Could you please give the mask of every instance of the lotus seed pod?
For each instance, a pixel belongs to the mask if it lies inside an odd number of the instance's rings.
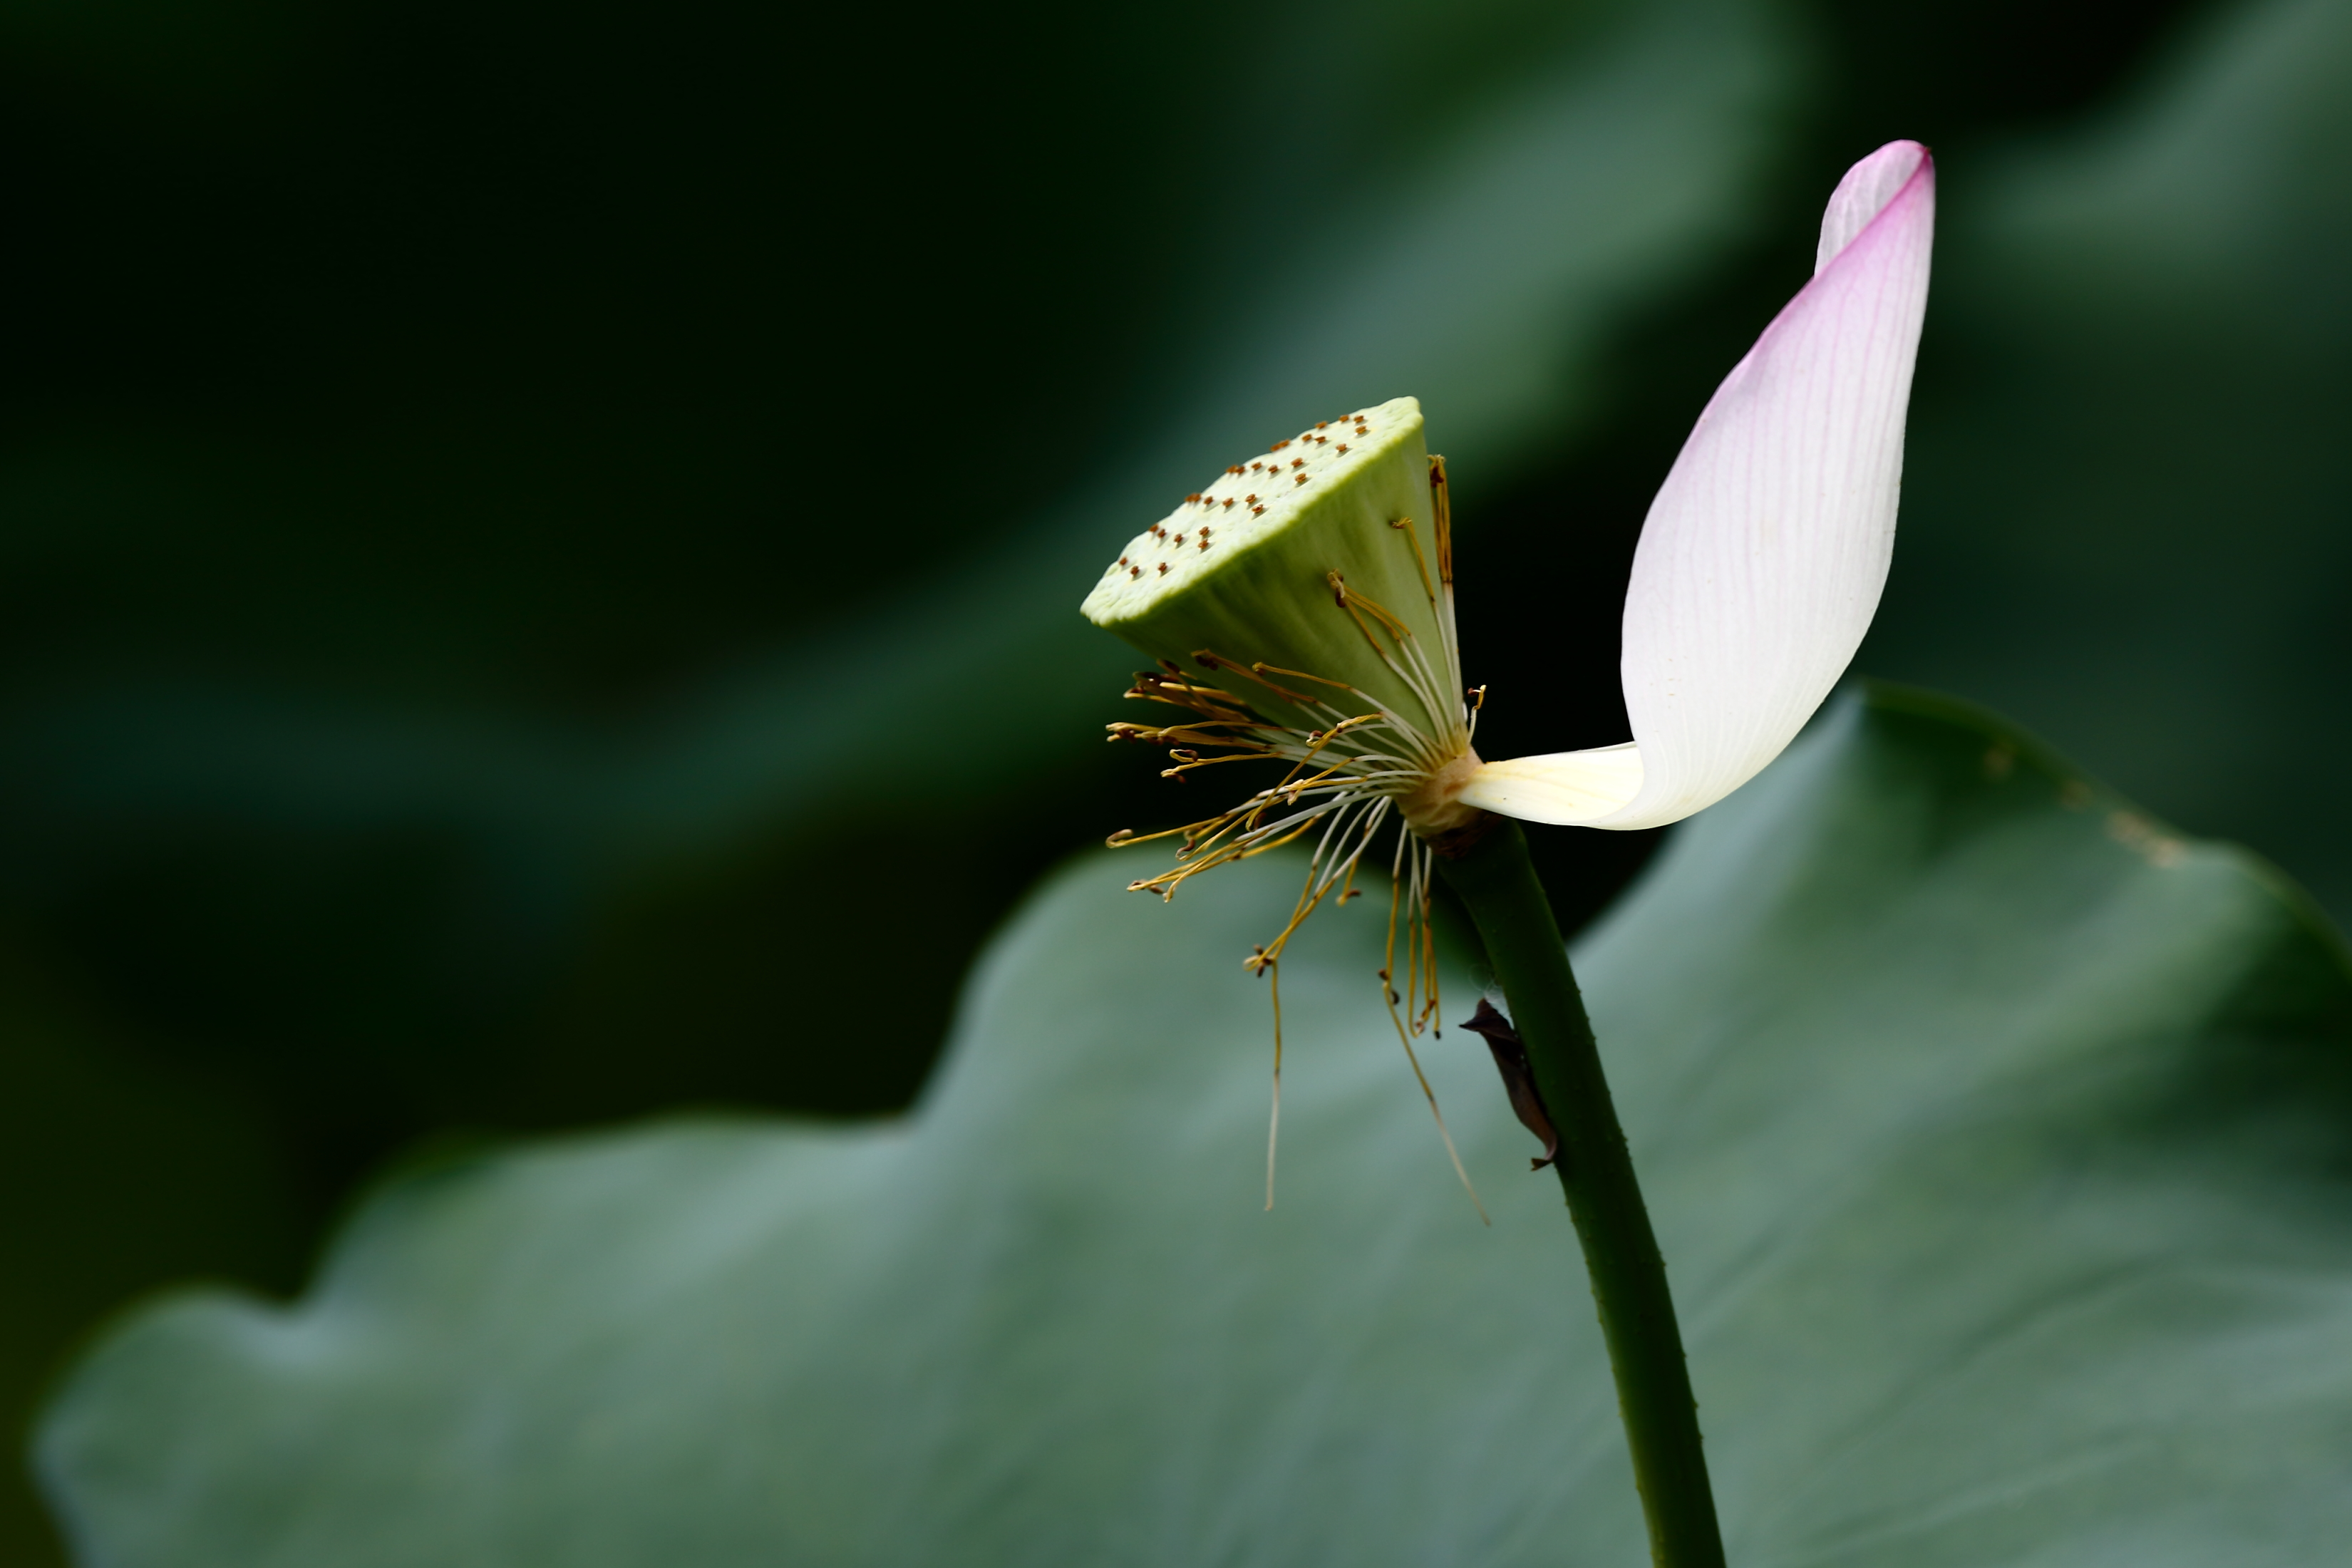
[[[1401,397],[1278,442],[1264,456],[1236,463],[1130,542],[1080,607],[1089,619],[1146,652],[1265,710],[1297,707],[1230,667],[1266,666],[1274,683],[1349,714],[1372,712],[1375,703],[1431,734],[1458,727],[1458,676],[1452,668],[1443,584],[1446,560],[1417,399]],[[1325,721],[1302,710],[1283,715],[1312,725]]]

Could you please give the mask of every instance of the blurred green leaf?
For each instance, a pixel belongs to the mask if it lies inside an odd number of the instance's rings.
[[[86,1004],[40,978],[34,957],[14,943],[0,946],[0,1412],[15,1441],[70,1348],[128,1298],[189,1277],[289,1281],[298,1277],[317,1215],[300,1213],[293,1179],[254,1106],[192,1073],[160,1068],[114,1036]],[[0,1563],[26,1565],[54,1562],[52,1532],[25,1473],[13,1468],[0,1489]]]
[[[2089,764],[2167,814],[2254,845],[2305,881],[2340,919],[2352,915],[2352,819],[2341,809],[2352,731],[2336,720],[2352,666],[2352,506],[2344,479],[2344,431],[2352,426],[2352,8],[2330,0],[2264,0],[2221,10],[2187,31],[2132,98],[2092,121],[1948,173],[1948,208],[1906,476],[1902,551],[1864,668],[1970,692],[2068,742]]]
[[[1162,906],[1121,892],[1133,862],[1090,856],[1060,874],[1003,935],[972,986],[950,1064],[908,1122],[859,1131],[706,1121],[569,1141],[404,1179],[369,1204],[296,1307],[190,1293],[142,1314],[84,1363],[47,1420],[40,1465],[87,1560],[114,1568],[513,1563],[1628,1563],[1642,1535],[1573,1237],[1473,1037],[1451,1032],[1425,1052],[1496,1226],[1481,1229],[1452,1179],[1373,995],[1380,900],[1322,922],[1283,968],[1289,1042],[1282,1206],[1260,1213],[1266,998],[1236,960],[1287,904],[1292,868],[1256,861]],[[2182,839],[2000,724],[1937,698],[1891,691],[1844,703],[1757,784],[1694,823],[1579,959],[1678,1287],[1735,1561],[1757,1563],[2281,1564],[2323,1560],[2352,1526],[2352,1179],[2340,1158],[2352,1106],[2352,980],[2340,945],[2292,886],[2240,850]],[[855,1051],[888,984],[833,984],[802,1023],[827,1050]]]

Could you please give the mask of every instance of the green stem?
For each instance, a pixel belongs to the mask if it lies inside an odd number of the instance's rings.
[[[1685,1361],[1665,1272],[1564,942],[1517,823],[1499,818],[1455,858],[1439,857],[1438,864],[1478,929],[1560,1142],[1557,1170],[1584,1255],[1614,1377],[1655,1564],[1660,1568],[1722,1568],[1724,1557]]]

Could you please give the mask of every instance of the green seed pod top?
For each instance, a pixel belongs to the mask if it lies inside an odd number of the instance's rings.
[[[1276,443],[1265,458],[1235,465],[1132,541],[1080,607],[1087,616],[1150,656],[1218,685],[1264,713],[1321,721],[1282,693],[1311,693],[1318,703],[1350,715],[1385,709],[1433,739],[1460,728],[1460,679],[1451,638],[1450,556],[1416,399],[1403,396]]]

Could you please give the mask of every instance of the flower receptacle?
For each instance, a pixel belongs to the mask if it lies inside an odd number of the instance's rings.
[[[1422,785],[1398,801],[1404,825],[1424,838],[1436,839],[1468,827],[1485,814],[1478,806],[1464,803],[1459,796],[1483,765],[1475,750],[1467,750],[1431,774]]]

